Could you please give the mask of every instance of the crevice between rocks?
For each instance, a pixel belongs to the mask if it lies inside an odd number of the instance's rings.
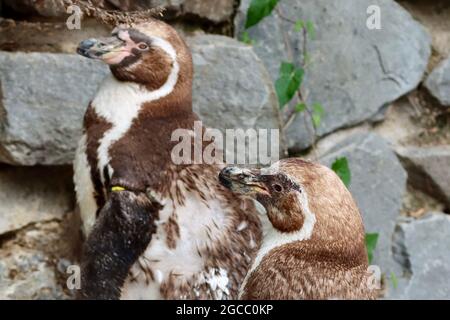
[[[424,192],[432,198],[444,204],[444,207],[448,209],[447,201],[446,196],[442,191],[440,187],[436,184],[426,171],[412,163],[409,159],[396,152],[397,157],[404,168],[408,174],[408,183],[412,186]]]
[[[403,271],[403,276],[407,278],[411,277],[413,272],[409,254],[407,248],[405,244],[405,233],[402,227],[397,223],[394,230],[392,237],[392,246],[391,248],[394,261],[402,267]]]

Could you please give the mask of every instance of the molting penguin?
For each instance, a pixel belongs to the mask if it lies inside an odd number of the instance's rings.
[[[239,286],[254,258],[261,237],[260,224],[253,203],[237,195],[220,185],[216,178],[222,166],[205,164],[192,164],[175,165],[171,159],[171,151],[178,142],[171,140],[172,132],[178,129],[193,130],[197,117],[192,110],[193,63],[189,49],[173,28],[157,19],[149,22],[115,29],[110,38],[86,40],[79,44],[78,53],[88,58],[99,59],[110,65],[112,75],[105,80],[87,109],[84,119],[84,133],[79,144],[75,161],[75,182],[78,202],[87,238],[83,259],[82,296],[86,298],[121,299],[219,299],[236,298]],[[107,284],[105,276],[116,280]]]
[[[279,161],[267,169],[258,170],[242,169],[235,167],[224,168],[218,177],[223,185],[237,193],[247,195],[255,199],[265,207],[268,220],[263,225],[263,240],[256,258],[240,289],[240,298],[245,299],[372,299],[376,297],[376,290],[371,290],[368,268],[368,261],[365,245],[365,233],[360,213],[350,193],[337,175],[325,166],[293,158]]]

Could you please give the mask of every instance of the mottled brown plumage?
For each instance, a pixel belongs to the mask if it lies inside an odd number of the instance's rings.
[[[221,172],[220,178],[223,184],[236,192],[249,195],[263,204],[267,211],[269,226],[263,237],[262,245],[255,262],[241,289],[241,299],[374,299],[378,290],[372,289],[368,271],[368,262],[364,238],[364,228],[360,213],[350,193],[340,179],[333,171],[322,165],[294,158],[282,160],[271,167],[269,172],[228,167]]]

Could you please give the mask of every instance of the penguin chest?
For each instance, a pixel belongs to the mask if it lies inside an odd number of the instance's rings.
[[[195,191],[191,192],[183,190],[184,200],[182,206],[168,198],[160,200],[164,207],[160,212],[157,224],[157,231],[145,252],[133,267],[122,291],[122,299],[224,299],[229,298],[237,291],[236,284],[231,280],[240,277],[233,274],[236,266],[226,262],[222,255],[225,251],[232,255],[233,248],[227,248],[231,244],[228,238],[233,231],[227,229],[233,225],[225,205],[220,199],[208,199],[206,203]],[[244,261],[246,257],[241,257]]]

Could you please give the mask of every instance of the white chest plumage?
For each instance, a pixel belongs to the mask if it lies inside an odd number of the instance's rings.
[[[122,291],[122,299],[161,299],[160,287],[165,282],[172,282],[174,287],[181,287],[189,280],[195,296],[197,287],[207,284],[213,298],[220,299],[225,298],[229,294],[228,285],[228,270],[217,268],[205,270],[204,261],[199,252],[204,251],[206,247],[218,242],[224,235],[222,226],[227,226],[230,222],[230,213],[226,212],[224,203],[212,196],[207,198],[207,203],[200,198],[197,192],[188,191],[180,182],[175,182],[184,198],[183,205],[176,204],[168,197],[162,199],[159,195],[154,196],[165,206],[159,214],[157,231],[144,254],[131,270],[132,277],[129,277]],[[170,218],[175,216],[179,229],[179,233],[175,247],[169,247],[167,230],[164,226],[169,223]],[[148,275],[145,275],[142,269],[142,265],[152,271],[153,279],[148,279]],[[204,185],[206,194],[211,193]],[[133,282],[130,278],[136,278]],[[182,299],[187,297],[177,297]]]
[[[77,202],[79,206],[81,216],[83,224],[83,230],[85,234],[88,234],[95,222],[97,209],[97,204],[94,196],[95,190],[91,176],[91,172],[87,157],[86,149],[87,147],[87,137],[85,133],[80,140],[76,153],[74,163],[74,180]]]

